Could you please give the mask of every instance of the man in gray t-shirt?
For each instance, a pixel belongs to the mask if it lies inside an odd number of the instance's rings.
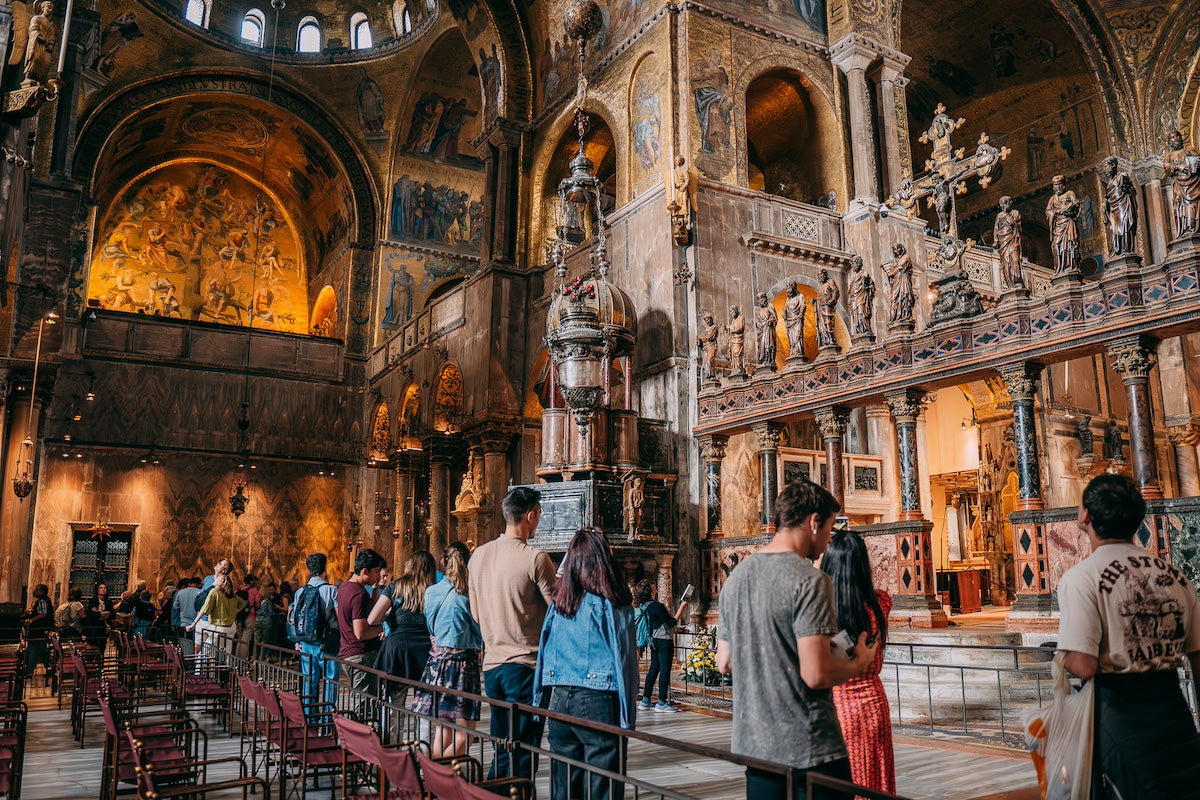
[[[834,656],[830,641],[838,629],[831,580],[807,560],[821,555],[828,543],[839,504],[825,489],[803,479],[789,485],[780,494],[775,507],[776,534],[770,543],[738,565],[720,591],[717,654],[718,667],[723,674],[735,674],[733,752],[850,781],[849,763],[830,689],[863,672],[873,661],[878,644],[867,645],[867,633],[860,636],[850,661]],[[783,776],[747,768],[747,799],[758,800],[788,797]],[[795,798],[805,797],[803,773],[797,775]]]

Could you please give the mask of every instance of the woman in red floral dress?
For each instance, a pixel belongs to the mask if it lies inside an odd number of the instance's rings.
[[[867,550],[861,537],[852,531],[839,531],[834,534],[821,562],[821,567],[833,580],[839,625],[848,632],[853,642],[862,631],[869,631],[872,642],[876,638],[883,640],[872,664],[860,675],[833,689],[833,696],[849,757],[853,782],[860,786],[894,794],[896,790],[894,756],[889,706],[880,676],[886,640],[887,618],[893,604],[889,593],[874,588]]]

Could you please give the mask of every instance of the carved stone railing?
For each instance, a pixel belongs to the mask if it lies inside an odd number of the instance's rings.
[[[271,374],[337,381],[342,379],[344,364],[344,345],[341,340],[217,324],[89,309],[82,330],[80,345],[83,355],[135,361],[148,361],[185,367],[248,370],[255,374]]]
[[[836,211],[778,196],[703,180],[699,184],[706,192],[713,191],[742,198],[741,202],[749,206],[749,217],[753,222],[753,230],[748,236],[796,243],[801,242],[830,252],[845,253],[846,241],[841,215]]]
[[[398,331],[371,355],[368,370],[371,376],[379,375],[390,366],[418,349],[431,343],[447,333],[463,325],[465,321],[465,287],[461,285],[427,306],[400,327]]]
[[[1101,280],[1076,286],[1052,287],[1045,296],[1023,300],[1010,297],[985,314],[970,319],[948,322],[915,334],[893,336],[876,345],[856,348],[840,355],[744,380],[724,380],[722,385],[699,392],[699,418],[694,434],[728,433],[747,429],[755,423],[798,417],[834,405],[859,406],[879,401],[886,392],[918,387],[930,390],[993,374],[998,366],[1024,360],[1058,362],[1100,351],[1106,343],[1122,337],[1144,335],[1167,337],[1200,329],[1200,246],[1192,250],[1186,243],[1163,263],[1140,270],[1104,272]]]
[[[1004,290],[998,253],[994,248],[977,244],[963,255],[963,266],[974,287],[984,299],[990,302],[997,302]],[[1027,261],[1022,261],[1022,269],[1026,283],[1035,297],[1043,296],[1050,288],[1054,271]],[[926,236],[926,252],[932,253],[938,246],[938,240],[932,236]],[[931,264],[926,267],[928,272],[934,279],[944,274]]]

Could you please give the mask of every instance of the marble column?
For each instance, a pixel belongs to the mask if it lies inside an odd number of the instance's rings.
[[[900,521],[924,519],[921,509],[918,458],[916,443],[916,428],[917,418],[921,411],[921,399],[924,393],[918,390],[899,390],[885,396],[896,425],[900,479]]]
[[[776,497],[779,491],[778,482],[778,449],[782,436],[783,426],[778,423],[760,423],[752,426],[759,449],[761,472],[761,492],[760,521],[762,534],[771,534],[775,533],[774,514],[774,506]]]
[[[1111,368],[1121,377],[1126,390],[1131,458],[1134,478],[1146,499],[1158,499],[1164,496],[1160,480],[1154,439],[1153,412],[1149,390],[1149,375],[1156,363],[1157,340],[1149,337],[1137,336],[1116,340],[1105,347]]]
[[[395,487],[393,521],[395,532],[393,552],[394,563],[402,565],[414,550],[413,531],[413,512],[414,471],[411,455],[406,451],[400,451],[393,456],[392,463],[395,475]]]
[[[1170,425],[1167,430],[1170,443],[1174,447],[1178,482],[1179,496],[1184,497],[1200,496],[1200,463],[1196,447],[1200,442],[1200,423],[1196,419],[1178,424]]]
[[[658,601],[667,607],[669,611],[674,612],[673,564],[674,554],[665,553],[654,555],[658,566],[656,586]]]
[[[495,167],[495,193],[492,197],[495,209],[491,216],[492,220],[490,256],[490,262],[511,265],[515,264],[518,235],[521,167],[520,160],[523,126],[508,120],[498,120],[490,132],[488,140],[494,149]]]
[[[482,487],[477,487],[480,491],[480,503],[486,502],[491,510],[491,516],[485,530],[481,528],[479,545],[498,537],[504,530],[503,516],[501,512],[502,501],[513,476],[509,461],[509,453],[518,429],[510,425],[492,425],[484,432],[478,436],[479,448],[483,453]]]
[[[879,70],[879,89],[878,118],[881,130],[881,153],[884,181],[883,194],[887,195],[895,191],[907,174],[909,144],[905,116],[896,112],[906,108],[903,91],[907,81],[903,74],[905,68],[911,59],[906,55],[896,53],[890,56],[885,55]]]
[[[727,437],[718,435],[700,436],[700,455],[705,467],[707,538],[719,538],[723,535],[721,527],[721,466],[726,453]]]
[[[430,456],[430,488],[428,518],[428,548],[435,558],[440,558],[441,554],[449,542],[449,507],[451,498],[449,486],[451,458],[449,454],[435,449]]]
[[[870,111],[870,100],[866,74],[866,69],[876,57],[876,53],[857,42],[851,36],[842,39],[829,49],[834,64],[847,76],[847,100],[849,108],[853,174],[855,198],[863,202],[874,204],[879,201],[879,190],[877,177],[876,138]]]
[[[1163,171],[1163,161],[1160,155],[1138,160],[1132,164],[1131,175],[1134,181],[1141,189],[1141,201],[1139,205],[1139,227],[1145,234],[1145,247],[1148,263],[1159,263],[1166,257],[1167,245],[1171,238],[1170,210],[1166,203],[1162,185]]]
[[[825,447],[827,468],[827,489],[845,510],[845,486],[843,456],[843,444],[849,412],[845,407],[835,406],[829,409],[816,412],[815,418],[821,433]]]
[[[999,369],[1012,402],[1019,494],[1018,510],[1043,509],[1045,505],[1042,495],[1040,466],[1037,448],[1037,435],[1034,412],[1034,399],[1043,367],[1035,362],[1004,366]]]

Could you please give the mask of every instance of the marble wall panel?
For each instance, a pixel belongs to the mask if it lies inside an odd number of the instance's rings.
[[[722,467],[722,529],[727,539],[755,536],[760,532],[761,478],[761,469],[757,447],[752,434],[740,434],[730,437]]]
[[[1047,556],[1048,582],[1048,589],[1056,589],[1060,579],[1067,570],[1089,555],[1091,551],[1087,533],[1074,519],[1048,523],[1045,528]]]
[[[864,537],[872,572],[874,584],[877,589],[883,589],[894,596],[899,593],[899,587],[897,573],[897,562],[896,537],[891,534]]]

